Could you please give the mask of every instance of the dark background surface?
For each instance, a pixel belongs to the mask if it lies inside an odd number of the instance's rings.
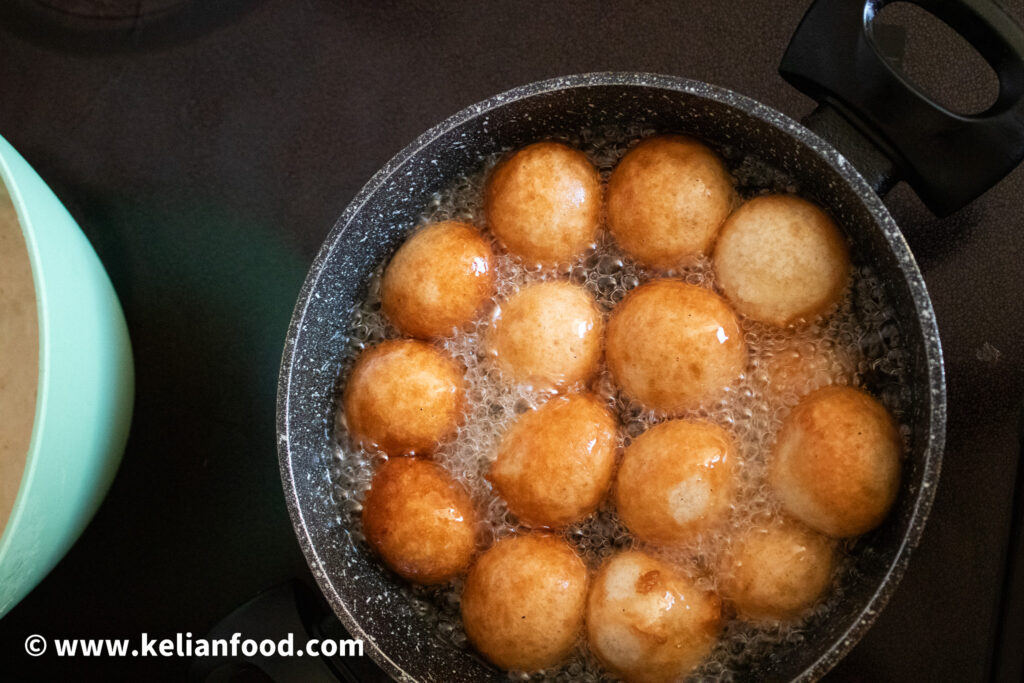
[[[130,442],[111,493],[76,546],[39,587],[0,622],[0,680],[179,680],[189,665],[182,659],[26,659],[21,646],[29,633],[61,638],[204,635],[229,612],[262,590],[294,576],[311,580],[289,523],[278,476],[274,429],[276,377],[286,328],[304,273],[338,214],[374,171],[421,132],[464,106],[528,81],[574,72],[624,70],[672,73],[732,88],[798,118],[813,104],[782,81],[776,66],[807,2],[719,0],[713,3],[335,2],[324,0],[225,0],[220,3],[122,0],[14,0],[0,8],[0,132],[35,166],[80,223],[107,268],[125,310],[136,355],[137,397]],[[998,660],[1020,666],[1022,638],[998,630],[1017,465],[1024,362],[1023,235],[1024,169],[1019,169],[970,207],[944,220],[933,219],[906,186],[898,186],[886,199],[922,267],[936,309],[948,367],[950,422],[944,471],[931,519],[902,585],[874,628],[828,678],[833,681],[984,680]],[[981,109],[994,95],[993,81],[974,74],[968,56],[931,25],[893,11],[884,47],[917,81],[960,109]],[[1002,2],[1018,22],[1024,18],[1021,0]]]

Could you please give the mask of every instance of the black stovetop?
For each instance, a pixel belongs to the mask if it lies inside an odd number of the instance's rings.
[[[183,659],[27,659],[21,648],[26,636],[115,638],[206,632],[246,599],[291,577],[313,583],[288,519],[279,481],[274,428],[276,379],[286,327],[305,272],[336,217],[374,171],[418,134],[463,107],[517,84],[568,73],[604,70],[649,71],[680,75],[731,88],[799,118],[813,105],[776,75],[777,64],[807,0],[618,3],[587,1],[556,3],[399,2],[323,0],[124,1],[12,0],[0,8],[0,132],[32,163],[77,219],[105,264],[125,309],[136,357],[137,395],[133,426],[123,464],[106,501],[76,546],[44,582],[0,622],[0,678],[35,680],[179,680],[189,665]],[[942,480],[928,527],[897,594],[864,639],[828,677],[833,681],[983,680],[998,662],[1021,667],[1021,631],[1003,633],[1010,645],[996,654],[1018,454],[1024,363],[1024,232],[1021,228],[1024,169],[1019,169],[971,206],[944,220],[933,219],[907,187],[899,185],[885,201],[908,237],[933,297],[948,366],[950,421]],[[906,53],[907,68],[951,99],[985,97],[983,85],[950,83],[952,51],[926,26],[906,40],[900,28],[889,32],[893,54]],[[1002,0],[1010,13],[1024,21],[1021,0]],[[369,661],[354,664],[366,681],[376,679]],[[916,58],[921,45],[945,57]],[[101,20],[87,16],[98,7],[109,14]]]

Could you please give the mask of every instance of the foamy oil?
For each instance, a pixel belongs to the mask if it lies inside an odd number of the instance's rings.
[[[861,386],[881,374],[888,378],[880,398],[901,423],[909,398],[905,390],[908,360],[901,343],[896,313],[886,298],[883,283],[869,265],[855,266],[851,282],[837,308],[827,316],[791,331],[740,319],[750,356],[749,368],[721,398],[681,417],[710,420],[726,428],[737,442],[740,459],[738,493],[727,521],[671,550],[646,549],[673,563],[705,589],[718,589],[717,562],[737,533],[770,519],[779,512],[766,483],[766,456],[785,415],[809,391],[831,384]],[[484,549],[501,537],[525,530],[485,479],[502,435],[517,416],[542,404],[551,395],[504,381],[482,345],[496,303],[530,282],[565,278],[587,289],[605,315],[635,287],[658,276],[632,261],[604,231],[588,252],[575,261],[547,271],[524,265],[495,246],[496,294],[490,308],[475,323],[436,344],[466,368],[468,414],[453,439],[441,445],[433,458],[468,489],[480,510],[479,545]],[[842,600],[839,578],[849,564],[841,546],[833,589],[801,621],[748,623],[727,614],[721,638],[704,664],[690,676],[693,680],[729,680],[752,670],[776,648],[797,645]],[[341,525],[356,543],[365,544],[360,528],[361,502],[376,468],[387,456],[356,449],[345,434],[343,420],[339,420],[331,474]],[[459,612],[462,578],[434,587],[415,586],[395,578],[403,593],[437,638],[455,648],[469,648]],[[621,523],[608,499],[597,512],[561,531],[592,570],[618,550],[642,546]],[[477,171],[460,177],[430,200],[419,224],[455,219],[484,227],[482,192],[485,179],[501,155],[482,159]],[[384,263],[370,275],[364,298],[352,314],[339,388],[359,351],[397,335],[381,311],[380,287]],[[583,150],[605,178],[633,143],[656,132],[639,126],[593,128],[552,138]],[[755,157],[731,148],[718,148],[732,171],[739,193],[746,198],[763,192],[799,192],[798,182]],[[605,368],[585,387],[603,398],[620,423],[619,444],[623,448],[660,418],[616,389]],[[617,681],[598,664],[582,641],[568,660],[554,669],[531,673],[509,672],[510,679],[545,681]],[[699,286],[716,289],[711,261],[704,257],[669,275]]]

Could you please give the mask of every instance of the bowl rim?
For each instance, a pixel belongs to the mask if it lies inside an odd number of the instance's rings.
[[[33,223],[20,186],[6,154],[0,154],[0,182],[4,187],[14,208],[31,270],[35,302],[38,345],[35,410],[29,444],[17,493],[4,528],[0,529],[0,558],[5,557],[29,497],[33,472],[39,457],[41,438],[46,422],[45,407],[50,390],[47,381],[50,375],[48,371],[50,364],[49,352],[51,348],[50,329],[47,318],[46,294],[39,266],[40,258]],[[6,139],[0,137],[0,143],[6,143]],[[16,150],[7,143],[10,150]]]
[[[882,232],[909,287],[923,337],[931,410],[927,416],[928,428],[921,473],[921,488],[913,492],[913,503],[907,529],[890,564],[875,591],[847,629],[793,680],[813,682],[825,674],[852,649],[874,622],[891,597],[904,574],[912,551],[920,540],[936,492],[945,440],[947,411],[944,363],[934,310],[921,273],[905,239],[884,203],[852,164],[830,144],[792,118],[756,100],[723,87],[683,77],[643,72],[592,72],[546,79],[515,87],[468,106],[423,133],[384,164],[357,193],[334,224],[313,261],[299,294],[283,347],[277,402],[277,434],[279,466],[286,503],[302,552],[324,596],[349,633],[363,640],[371,658],[395,680],[410,681],[417,680],[387,655],[363,629],[335,589],[306,522],[299,500],[290,442],[290,393],[294,366],[307,310],[324,270],[346,229],[368,201],[408,160],[445,133],[504,104],[562,90],[610,86],[625,86],[681,92],[729,106],[799,140],[851,185]]]

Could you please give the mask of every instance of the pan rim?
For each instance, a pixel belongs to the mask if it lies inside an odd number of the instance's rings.
[[[940,475],[946,428],[946,391],[943,355],[933,307],[922,275],[902,233],[882,201],[856,169],[838,150],[794,119],[754,99],[719,86],[682,77],[642,72],[592,72],[536,81],[510,89],[466,107],[423,133],[380,168],[351,200],[326,237],[302,285],[285,340],[277,396],[277,435],[279,466],[288,510],[302,551],[322,593],[351,636],[362,639],[371,658],[395,680],[412,681],[417,680],[390,658],[362,628],[334,587],[306,524],[295,483],[290,444],[289,400],[297,348],[306,314],[327,262],[345,232],[367,201],[410,159],[442,135],[472,119],[511,102],[563,90],[607,86],[626,86],[683,92],[737,109],[800,141],[849,183],[881,230],[910,289],[922,332],[931,401],[921,477],[921,488],[915,493],[907,530],[880,584],[848,628],[793,680],[815,681],[836,665],[864,635],[887,604],[905,572],[912,550],[918,545],[933,501]]]

